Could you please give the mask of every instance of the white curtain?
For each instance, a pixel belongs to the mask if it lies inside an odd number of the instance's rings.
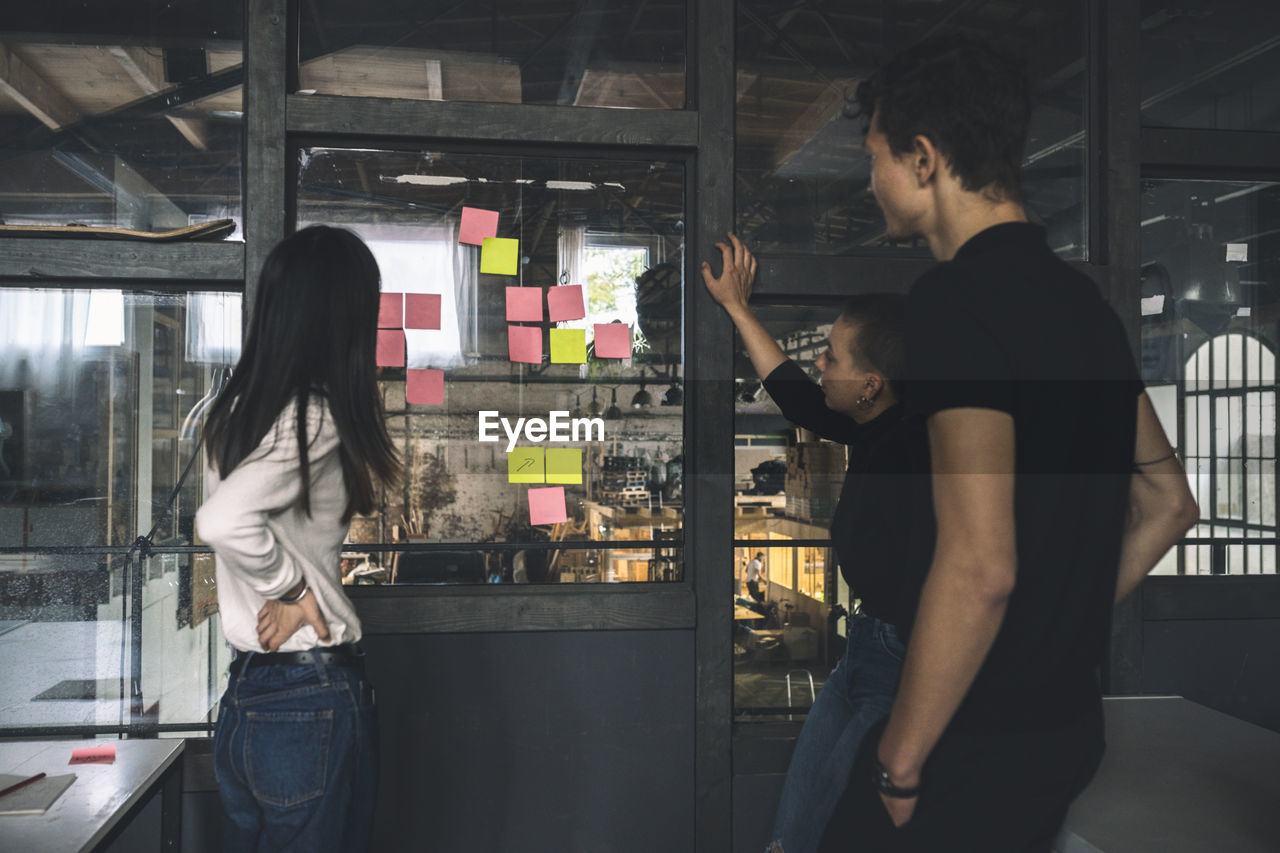
[[[80,359],[86,346],[119,346],[124,341],[123,294],[119,291],[89,291],[38,289],[0,289],[0,388],[25,388],[52,394],[71,389]]]
[[[558,255],[560,271],[560,278],[557,284],[586,284],[582,279],[582,269],[586,243],[586,224],[576,224],[574,225],[561,225],[558,240]]]
[[[473,365],[480,358],[479,343],[478,281],[480,252],[474,247],[456,242],[457,228],[456,222],[450,233],[450,240],[454,247],[453,277],[456,313],[456,324],[459,336],[459,346],[462,362]]]
[[[475,350],[478,261],[474,247],[457,245],[457,222],[429,226],[392,224],[367,225],[353,224],[346,225],[365,241],[378,262],[384,292],[415,293],[435,293],[441,296],[441,328],[437,330],[406,330],[407,366],[411,368],[449,368],[469,363]]]
[[[187,295],[185,358],[188,362],[217,366],[234,366],[239,360],[242,342],[241,336],[243,318],[242,294],[223,292],[195,292]]]

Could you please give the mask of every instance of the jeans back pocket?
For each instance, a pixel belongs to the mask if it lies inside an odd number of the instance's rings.
[[[246,712],[245,755],[247,782],[255,797],[261,802],[280,807],[296,806],[323,795],[325,791],[329,748],[332,732],[334,713],[332,709],[312,711],[250,711]]]

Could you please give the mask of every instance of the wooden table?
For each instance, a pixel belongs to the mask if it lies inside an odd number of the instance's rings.
[[[1280,847],[1280,734],[1177,697],[1135,697],[1104,699],[1107,751],[1096,777],[1072,806],[1055,846],[1058,853],[1226,853],[1275,853]]]
[[[161,850],[177,852],[180,846],[181,812],[181,755],[185,741],[181,739],[134,739],[114,741],[117,755],[113,764],[67,765],[73,748],[104,745],[112,740],[77,740],[0,742],[0,772],[29,775],[43,771],[51,776],[75,773],[77,778],[43,815],[0,815],[0,850],[24,853],[82,853],[105,848],[158,791],[161,795]]]
[[[735,621],[751,621],[765,618],[765,616],[745,606],[735,603],[734,610],[734,617]]]

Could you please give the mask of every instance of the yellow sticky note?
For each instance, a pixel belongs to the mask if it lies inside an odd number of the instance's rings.
[[[578,448],[546,448],[546,482],[550,484],[581,484],[583,475],[582,466],[582,450]]]
[[[543,447],[515,447],[508,454],[508,479],[510,483],[544,483],[544,458]]]
[[[514,275],[518,274],[519,258],[519,239],[507,238],[492,238],[486,237],[483,241],[480,264],[480,272],[488,274]]]
[[[586,334],[584,329],[558,329],[552,328],[550,332],[550,362],[555,363],[576,363],[580,364],[586,362]]]

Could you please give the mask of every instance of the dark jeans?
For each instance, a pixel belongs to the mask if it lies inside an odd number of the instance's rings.
[[[1049,730],[999,733],[946,732],[925,764],[921,779],[921,794],[914,817],[900,829],[894,827],[872,782],[874,757],[884,726],[883,720],[867,734],[852,771],[849,784],[824,837],[820,850],[844,853],[856,849],[889,853],[973,850],[988,853],[1049,853],[1071,803],[1094,776],[1104,751],[1102,711],[1100,706],[1072,724]]]
[[[824,685],[807,716],[792,755],[776,817],[770,851],[789,853],[814,853],[828,821],[846,785],[861,742],[870,727],[889,713],[898,682],[905,650],[893,625],[860,613],[849,618],[845,654]]]
[[[758,602],[764,603],[765,595],[761,588],[759,581],[756,580],[746,581],[746,587],[749,595]]]
[[[368,849],[378,777],[378,733],[372,688],[363,677],[362,668],[319,664],[247,667],[232,677],[221,701],[214,740],[214,759],[223,811],[223,850],[238,853],[357,853]]]

